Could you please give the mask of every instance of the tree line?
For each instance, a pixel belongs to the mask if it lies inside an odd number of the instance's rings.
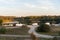
[[[20,17],[14,18],[14,20],[19,22],[20,23],[30,24],[35,22],[39,23],[38,22],[42,23],[40,22],[44,23],[49,22],[52,24],[52,23],[56,23],[56,24],[60,23],[60,16],[28,16],[24,17]]]

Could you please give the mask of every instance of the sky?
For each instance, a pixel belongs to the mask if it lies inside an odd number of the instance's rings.
[[[0,0],[0,15],[9,16],[34,16],[47,15],[60,15],[60,0]]]

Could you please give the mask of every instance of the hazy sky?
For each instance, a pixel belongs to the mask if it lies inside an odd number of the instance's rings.
[[[24,16],[35,15],[39,15],[37,16],[42,15],[60,15],[60,0],[0,0],[0,15],[6,15],[4,16],[8,15],[9,17],[9,15],[14,16]]]

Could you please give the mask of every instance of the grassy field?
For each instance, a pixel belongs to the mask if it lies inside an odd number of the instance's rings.
[[[0,40],[31,40],[31,37],[26,38],[28,37],[0,37]]]
[[[51,31],[49,32],[37,32],[40,34],[50,35],[55,36],[60,36],[59,34],[60,30],[60,27],[54,27],[56,26],[52,27],[51,26]]]
[[[8,29],[7,30],[5,34],[18,35],[29,35],[28,30],[30,29],[27,27],[20,27],[20,28]],[[31,36],[30,38],[25,38],[21,37],[23,38],[17,37],[0,37],[0,40],[31,40]],[[49,32],[43,33],[45,32],[40,32],[38,33],[48,35],[57,36],[58,34],[59,33],[55,31],[60,31],[60,26],[59,28],[57,27],[53,27],[54,32],[53,30],[53,32]],[[44,40],[51,40],[49,39],[45,39]],[[42,38],[42,40],[44,39]]]
[[[29,28],[25,27],[20,27],[20,28],[8,29],[7,30],[5,34],[9,34],[18,35],[28,35],[28,32]]]
[[[8,29],[7,30],[5,34],[12,35],[29,35],[28,30],[30,29],[27,27],[20,27],[20,28]],[[32,38],[30,37],[27,38],[23,37],[0,37],[0,40],[28,40],[29,39],[30,40]]]

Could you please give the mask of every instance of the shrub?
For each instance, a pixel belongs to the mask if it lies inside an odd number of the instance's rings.
[[[43,23],[42,22],[36,30],[38,32],[49,32],[50,30],[50,29],[49,25],[47,25]]]
[[[5,34],[6,32],[6,28],[0,28],[0,34]]]
[[[60,35],[60,30],[58,33],[59,37]]]
[[[57,40],[57,37],[54,37],[53,40]]]
[[[3,22],[1,18],[0,20],[0,26],[2,26],[2,22]]]

